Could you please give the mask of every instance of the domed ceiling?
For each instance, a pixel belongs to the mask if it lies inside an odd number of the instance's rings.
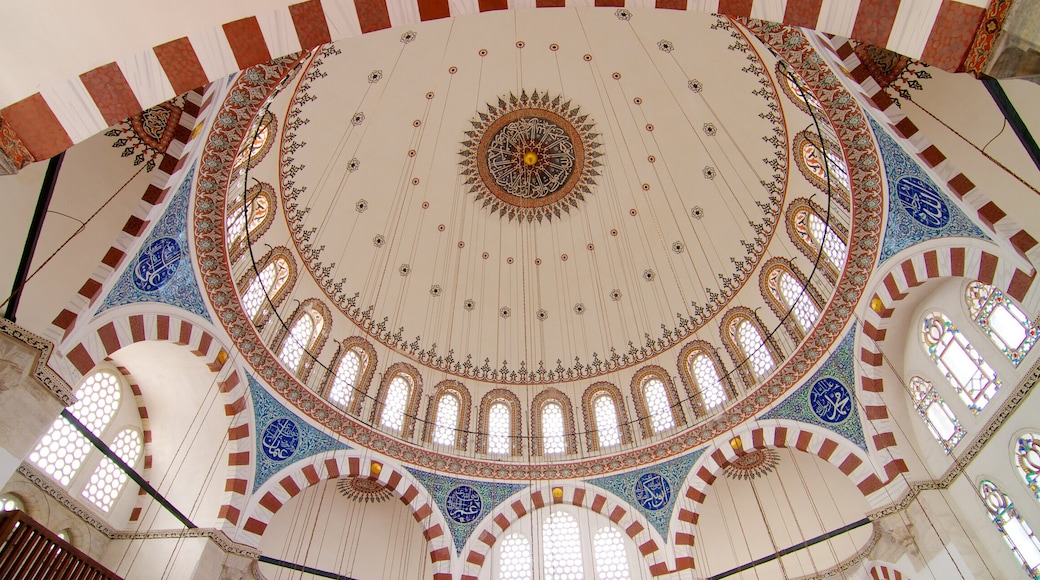
[[[383,37],[360,59],[355,51],[333,50],[306,64],[281,141],[281,190],[297,249],[308,256],[307,268],[339,309],[380,342],[450,372],[472,377],[483,364],[529,373],[507,382],[537,382],[558,365],[619,369],[646,356],[614,358],[648,346],[654,353],[689,336],[729,303],[766,252],[786,187],[787,139],[776,92],[756,47],[730,51],[737,39],[708,16],[681,22],[659,13],[623,22],[611,11],[565,11],[550,17],[520,12],[434,24],[409,37]]]
[[[256,370],[301,409],[341,434],[355,433],[352,421],[307,392],[297,391],[270,356],[278,323],[248,330],[220,280],[242,292],[253,262],[235,255],[218,260],[205,211],[215,182],[231,183],[223,206],[241,205],[245,184],[271,183],[278,217],[254,238],[250,254],[257,261],[272,248],[286,247],[300,268],[280,317],[287,321],[297,302],[318,297],[329,309],[333,340],[359,335],[380,346],[379,371],[398,361],[418,366],[427,385],[454,377],[479,394],[512,383],[526,400],[551,383],[576,401],[592,382],[602,379],[625,387],[642,364],[664,365],[675,378],[680,346],[699,339],[722,349],[721,314],[739,306],[758,313],[784,359],[797,365],[740,411],[743,417],[773,400],[807,371],[847,321],[865,278],[827,280],[817,260],[806,258],[783,223],[789,201],[811,198],[850,243],[878,232],[857,233],[847,211],[829,201],[791,165],[793,134],[818,124],[782,93],[776,58],[759,39],[728,19],[693,13],[589,9],[553,11],[505,11],[424,23],[412,30],[391,30],[329,45],[303,57],[267,98],[272,81],[248,72],[223,106],[228,119],[244,110],[271,121],[270,154],[257,150],[246,174],[231,172],[233,152],[211,139],[203,160],[195,228],[207,290],[227,329]],[[826,333],[808,336],[814,352],[798,354],[801,336],[785,336],[765,300],[760,265],[781,257],[806,275],[821,304]],[[877,173],[877,160],[856,106],[798,34],[775,27],[766,33],[797,35],[789,54],[812,61],[809,87],[827,82],[826,109],[839,94],[843,115],[856,115],[860,127],[840,128],[834,139],[872,160],[852,168],[854,178]],[[251,139],[239,118],[229,134],[234,144]],[[838,315],[828,311],[834,290],[846,289]],[[331,347],[315,355],[320,365],[331,365]],[[871,258],[856,260],[849,268],[870,269]],[[712,435],[703,429],[687,446]],[[876,180],[863,196],[880,194]],[[262,111],[240,105],[264,101]],[[861,188],[853,185],[853,210]]]

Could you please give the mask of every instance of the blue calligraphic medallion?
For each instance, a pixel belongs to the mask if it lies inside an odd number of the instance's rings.
[[[180,246],[174,238],[157,238],[140,254],[133,270],[133,282],[141,291],[150,292],[158,290],[168,283],[173,276],[182,258],[182,251]]]
[[[942,228],[949,223],[951,216],[949,208],[939,192],[920,178],[907,176],[899,179],[896,189],[896,193],[905,211],[914,219],[923,225],[935,229]]]
[[[848,389],[841,382],[829,377],[824,377],[815,383],[812,387],[809,394],[809,402],[814,413],[823,421],[829,423],[839,423],[845,420],[851,413],[854,401]]]
[[[646,509],[654,511],[662,509],[667,506],[671,496],[670,486],[666,479],[659,473],[651,472],[642,475],[638,478],[635,484],[635,497],[638,503]]]
[[[460,523],[470,523],[479,517],[482,509],[482,502],[479,494],[475,489],[467,485],[459,485],[451,490],[448,494],[445,501],[447,514],[454,521]]]
[[[264,431],[261,442],[264,454],[273,461],[285,461],[295,453],[300,441],[300,434],[299,427],[290,419],[284,417],[273,420]]]

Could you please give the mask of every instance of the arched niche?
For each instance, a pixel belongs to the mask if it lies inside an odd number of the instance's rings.
[[[416,521],[410,508],[397,499],[390,490],[369,479],[345,477],[322,481],[305,489],[290,499],[275,513],[260,540],[258,548],[266,556],[354,578],[428,578],[433,576],[422,524]],[[261,571],[268,578],[280,578],[287,573],[287,569],[267,564],[261,564]]]
[[[711,577],[774,553],[773,544],[778,551],[794,546],[862,519],[870,510],[867,500],[853,482],[834,465],[813,455],[785,448],[754,452],[770,454],[768,462],[773,467],[741,470],[732,465],[725,468],[709,489],[698,519],[698,535],[694,555],[699,576]],[[755,567],[748,577],[775,578],[785,577],[796,578],[822,572],[856,555],[871,539],[873,531],[869,524],[783,557],[782,563],[775,560]]]

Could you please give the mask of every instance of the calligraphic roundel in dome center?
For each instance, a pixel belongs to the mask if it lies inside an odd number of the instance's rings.
[[[712,15],[689,14],[678,20],[665,13],[575,9],[555,12],[510,12],[424,23],[415,33],[392,30],[366,35],[364,52],[332,44],[311,56],[276,113],[282,121],[280,151],[263,162],[276,168],[291,241],[320,293],[371,337],[417,361],[460,376],[521,383],[594,376],[639,363],[716,324],[707,324],[746,292],[759,293],[751,279],[774,239],[788,185],[788,134],[771,70],[776,59],[738,28]]]

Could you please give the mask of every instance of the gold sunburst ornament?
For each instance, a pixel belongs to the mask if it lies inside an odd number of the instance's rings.
[[[488,104],[486,113],[478,111],[477,116],[470,121],[473,129],[465,132],[460,164],[464,184],[482,206],[501,217],[520,222],[557,218],[577,207],[592,191],[598,172],[601,143],[596,140],[600,135],[594,132],[594,122],[576,106],[548,93],[522,91],[519,96],[512,94],[498,98],[497,105]]]

